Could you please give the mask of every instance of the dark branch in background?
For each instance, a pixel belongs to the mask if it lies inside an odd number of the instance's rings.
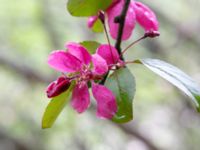
[[[158,9],[154,6],[149,3],[150,7],[153,8],[153,9],[155,13],[158,17],[160,21],[162,24],[168,26],[166,27],[174,28],[175,33],[171,36],[177,35],[177,38],[176,38],[178,41],[181,40],[185,41],[184,40],[188,41],[189,40],[196,45],[200,46],[200,38],[194,33],[198,33],[196,32],[199,31],[199,23],[196,19],[188,22],[184,22],[184,24],[179,24],[181,23],[171,17],[168,16],[160,10]],[[175,45],[170,45],[173,46],[177,46]],[[191,26],[190,27],[190,28],[187,27]]]
[[[43,27],[45,31],[47,31],[48,36],[51,42],[49,43],[51,43],[53,48],[57,48],[60,47],[61,44],[60,44],[58,33],[54,27],[53,23],[52,22],[52,17],[48,17],[52,15],[53,14],[49,14],[51,13],[50,6],[50,1],[48,0],[42,0],[41,3],[41,22]]]
[[[121,45],[123,32],[125,21],[126,15],[129,7],[130,1],[131,0],[126,0],[122,11],[120,15],[115,18],[115,23],[118,23],[119,25],[119,27],[117,39],[115,46],[115,47],[118,51],[119,55],[121,55],[121,59],[124,60],[122,55],[121,54]]]
[[[8,58],[1,54],[0,55],[0,65],[11,69],[13,71],[21,75],[27,79],[27,81],[37,82],[38,83],[43,82],[47,83],[51,81],[51,80],[50,76],[49,78],[39,73],[37,73],[38,71],[32,69],[34,68],[29,67],[29,66],[19,62],[19,60],[15,60]]]
[[[120,15],[116,17],[114,21],[119,24],[118,34],[117,39],[115,44],[115,48],[116,48],[120,56],[120,59],[123,60],[124,60],[123,55],[121,55],[121,45],[123,32],[125,21],[126,15],[129,7],[130,1],[131,0],[126,0],[125,4],[124,5],[123,9]],[[109,74],[109,72],[108,72],[101,81],[101,82],[99,83],[103,85],[105,82]]]
[[[0,131],[0,140],[2,143],[0,145],[0,149],[6,149],[10,148],[13,149],[13,146],[15,150],[32,150],[32,148],[28,146],[24,143],[21,142],[16,139],[11,137],[2,131]]]
[[[149,149],[150,150],[162,150],[159,148],[146,137],[137,131],[137,129],[134,129],[129,126],[125,125],[117,124],[114,125],[119,127],[119,129],[120,129],[125,133],[131,137],[135,138],[134,137],[140,140],[145,144],[146,144],[146,145]]]

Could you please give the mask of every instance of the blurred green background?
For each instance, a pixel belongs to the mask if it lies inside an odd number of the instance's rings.
[[[200,116],[194,109],[194,105],[188,98],[167,82],[152,73],[142,66],[136,65],[128,66],[135,75],[137,83],[137,90],[134,102],[134,120],[128,124],[122,125],[118,125],[106,120],[99,120],[91,108],[86,113],[79,115],[70,107],[66,107],[56,122],[52,129],[41,130],[41,118],[46,106],[49,101],[46,97],[45,93],[45,89],[49,82],[59,75],[47,65],[47,58],[49,53],[53,50],[63,48],[65,42],[74,41],[92,40],[96,39],[103,43],[106,42],[104,34],[96,34],[87,29],[86,18],[75,18],[69,15],[65,8],[67,0],[0,0],[0,99],[0,150],[199,150],[200,144]],[[129,50],[126,54],[127,61],[136,58],[156,58],[165,60],[177,66],[186,72],[200,84],[200,9],[200,0],[170,0],[166,1],[160,0],[143,0],[144,3],[149,5],[156,13],[160,22],[160,27],[161,37],[154,39],[147,39],[141,42]],[[137,26],[131,39],[123,44],[124,47],[141,36],[144,32]]]

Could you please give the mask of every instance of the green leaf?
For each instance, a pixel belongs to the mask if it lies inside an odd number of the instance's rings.
[[[174,66],[163,61],[155,59],[140,59],[142,60],[137,60],[134,62],[139,63],[140,63],[144,65],[152,71],[167,80],[178,88],[191,98],[194,102],[196,106],[198,111],[200,111],[200,86],[190,77],[182,71]]]
[[[102,23],[99,18],[94,24],[92,28],[92,31],[95,32],[99,33],[104,31],[104,28]]]
[[[89,16],[97,15],[97,14],[99,10],[104,10],[109,7],[112,2],[112,0],[103,0],[105,1],[99,0],[68,0],[67,7],[68,10],[71,15],[74,16],[80,17]]]
[[[71,84],[71,85],[68,90],[58,96],[53,98],[50,102],[46,108],[46,109],[43,115],[42,122],[42,127],[43,129],[47,128],[51,128],[57,118],[65,106],[68,101],[70,100],[72,88],[73,88],[74,84]]]
[[[135,92],[135,81],[134,77],[128,68],[122,68],[118,70],[117,70],[107,79],[105,84],[115,95],[117,100],[118,110],[116,114],[113,118],[112,120],[115,122],[120,123],[124,123],[129,121],[133,119],[133,105],[132,103],[134,98]]]
[[[86,48],[90,53],[90,54],[94,54],[96,51],[96,50],[100,45],[101,44],[95,41],[82,41],[84,42],[79,43]]]

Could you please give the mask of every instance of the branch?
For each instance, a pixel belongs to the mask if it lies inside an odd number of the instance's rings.
[[[125,21],[126,15],[129,7],[130,1],[131,0],[126,0],[124,6],[124,7],[121,13],[118,17],[115,18],[115,23],[119,23],[119,27],[117,39],[115,46],[115,47],[118,51],[119,55],[121,55],[121,59],[124,60],[122,55],[121,54],[121,45],[123,32]]]
[[[2,131],[0,131],[0,141],[4,143],[0,143],[2,144],[0,147],[0,148],[4,147],[2,148],[9,149],[11,147],[16,150],[31,150],[31,147],[27,146],[26,144],[21,142],[16,139],[9,136]],[[10,146],[11,145],[13,146]]]
[[[120,56],[120,59],[123,60],[124,60],[123,55],[121,55],[121,45],[123,32],[125,21],[126,16],[130,2],[130,0],[126,0],[125,5],[124,3],[124,7],[120,15],[115,18],[115,23],[118,23],[119,25],[118,34],[116,42],[115,47],[117,50]],[[103,85],[105,82],[109,74],[109,72],[108,72],[101,81],[101,82],[99,83]]]
[[[121,129],[123,132],[132,137],[134,137],[138,139],[147,145],[150,150],[162,150],[156,146],[156,145],[143,135],[137,131],[137,130],[126,125],[116,124],[114,125],[120,128],[118,129]]]

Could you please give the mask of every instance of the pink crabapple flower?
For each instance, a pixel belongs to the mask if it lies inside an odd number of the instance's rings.
[[[97,102],[97,116],[103,118],[111,119],[117,111],[117,106],[115,96],[107,87],[98,84],[93,81],[96,80],[102,79],[103,75],[108,72],[108,62],[103,58],[105,57],[111,60],[110,56],[106,56],[102,57],[100,51],[100,54],[96,53],[97,54],[90,55],[88,51],[80,44],[71,42],[66,45],[67,50],[58,50],[54,51],[49,55],[48,60],[48,64],[53,68],[58,71],[65,73],[67,75],[71,75],[68,77],[61,77],[56,81],[52,82],[47,89],[47,93],[48,97],[58,96],[57,95],[63,92],[62,88],[66,86],[66,82],[70,82],[73,80],[77,82],[72,92],[71,106],[79,113],[83,112],[89,107],[90,103],[90,96],[89,92],[88,83],[91,82],[92,84],[92,91],[93,95]],[[101,45],[97,50],[101,51]],[[54,92],[58,89],[58,92]],[[106,55],[110,55],[109,53]],[[106,50],[109,51],[109,49]],[[66,90],[66,88],[63,89]]]
[[[159,23],[154,13],[149,7],[145,5],[140,2],[137,2],[133,0],[131,0],[126,16],[125,21],[123,33],[122,38],[122,40],[128,40],[132,34],[133,30],[135,27],[136,22],[145,30],[145,34],[149,35],[149,37],[154,37],[159,35],[158,28],[159,30]],[[124,6],[125,0],[116,0],[115,2],[114,0],[110,7],[106,10],[105,14],[107,15],[110,34],[113,39],[117,39],[119,24],[114,21],[117,16],[119,16]],[[98,18],[98,16],[93,16],[88,19],[88,27],[91,29]]]

